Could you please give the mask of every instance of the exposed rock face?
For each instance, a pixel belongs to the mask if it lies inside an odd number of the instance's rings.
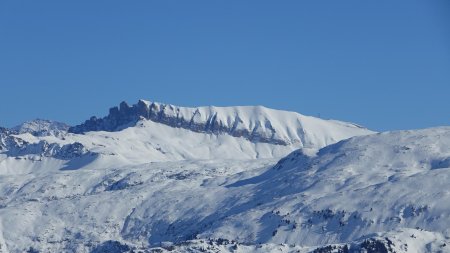
[[[22,146],[24,141],[11,135],[16,134],[18,133],[14,131],[9,129],[0,127],[0,151],[8,150],[12,147],[19,148]]]
[[[87,120],[83,124],[72,127],[70,127],[68,131],[72,133],[82,133],[92,131],[117,131],[120,126],[131,123],[136,122],[141,117],[147,114],[148,109],[146,104],[139,100],[139,103],[131,107],[125,102],[120,103],[120,109],[117,107],[110,108],[109,115],[103,118],[98,118],[94,116]],[[151,117],[147,117],[148,119]]]
[[[121,129],[125,125],[136,123],[140,119],[145,119],[175,127],[183,128],[198,132],[212,133],[217,134],[222,133],[226,133],[236,137],[243,137],[256,142],[268,142],[276,144],[287,145],[288,143],[284,140],[273,138],[275,131],[273,128],[270,133],[258,133],[258,125],[251,129],[237,129],[237,125],[243,121],[237,115],[234,123],[230,125],[218,120],[217,113],[209,115],[206,121],[197,120],[201,112],[197,109],[189,116],[180,114],[180,108],[175,106],[155,103],[149,103],[140,99],[137,104],[130,106],[125,102],[122,102],[119,107],[114,107],[109,110],[109,115],[103,118],[92,117],[83,124],[69,128],[69,132],[74,133],[82,133],[90,131],[116,131]]]
[[[92,117],[84,123],[70,128],[69,132],[78,134],[93,131],[117,131],[134,124],[142,118],[173,127],[187,129],[196,132],[215,134],[228,134],[235,137],[242,137],[254,142],[261,142],[282,145],[300,144],[296,146],[306,146],[312,142],[307,132],[314,132],[311,138],[316,138],[316,129],[320,132],[319,136],[325,136],[324,139],[330,137],[330,142],[335,142],[331,133],[324,129],[330,126],[336,127],[344,132],[348,132],[364,134],[371,132],[353,124],[335,121],[329,121],[301,115],[297,113],[278,111],[259,106],[247,107],[243,106],[239,107],[208,107],[188,108],[140,100],[137,104],[130,106],[125,102],[121,103],[119,107],[114,107],[109,110],[109,115],[103,118]],[[304,126],[309,125],[308,129]]]

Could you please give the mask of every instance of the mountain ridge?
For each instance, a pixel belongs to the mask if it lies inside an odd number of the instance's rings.
[[[94,166],[107,167],[114,163],[124,164],[201,159],[247,159],[280,158],[298,148],[317,149],[344,139],[358,135],[372,134],[373,132],[350,123],[329,120],[328,121],[291,112],[270,109],[260,106],[212,107],[186,108],[140,100],[136,105],[130,106],[123,102],[120,107],[111,107],[109,116],[99,119],[93,117],[84,124],[72,128],[61,122],[40,119],[29,121],[10,129],[0,129],[0,155],[6,155],[5,160],[40,161],[51,158],[60,160],[60,169],[88,167]],[[39,163],[32,163],[27,170],[16,169],[17,173],[29,172],[32,167],[40,168]],[[0,161],[0,168],[10,163]]]
[[[311,139],[305,131],[312,130],[306,128],[325,128],[333,127],[342,132],[346,131],[358,134],[374,133],[356,124],[333,120],[326,120],[302,115],[298,113],[271,109],[261,106],[243,106],[221,107],[210,106],[200,107],[182,107],[143,100],[142,99],[130,107],[126,102],[121,102],[119,107],[111,107],[108,115],[102,118],[92,117],[82,124],[74,126],[67,130],[71,133],[83,133],[91,131],[119,131],[123,125],[136,124],[141,118],[174,127],[187,129],[195,132],[215,134],[228,134],[234,137],[242,137],[254,142],[263,142],[280,145],[288,145],[299,143],[303,146],[308,146]]]

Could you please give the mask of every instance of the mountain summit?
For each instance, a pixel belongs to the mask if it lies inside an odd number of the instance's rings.
[[[192,108],[139,100],[137,104],[130,106],[125,102],[121,103],[119,107],[110,108],[108,116],[101,118],[93,117],[82,124],[68,129],[72,133],[83,133],[91,131],[118,131],[127,126],[135,125],[141,118],[172,127],[186,129],[194,132],[212,134],[226,134],[236,137],[242,137],[252,142],[259,142],[280,145],[294,145],[298,147],[316,148],[324,146],[352,136],[368,134],[372,132],[357,125],[340,121],[321,119],[302,115],[298,113],[271,109],[261,106],[251,106],[217,107],[213,106]]]

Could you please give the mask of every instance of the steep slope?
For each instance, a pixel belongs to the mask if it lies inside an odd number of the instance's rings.
[[[339,252],[329,244],[347,245],[356,252],[416,252],[447,252],[450,218],[450,162],[450,127],[392,132],[350,138],[326,147],[315,153],[297,150],[277,163],[275,159],[219,160],[183,160],[122,166],[118,163],[102,169],[87,166],[80,170],[68,170],[0,176],[1,207],[0,212],[0,244],[10,252],[22,252],[30,247],[43,252],[125,252],[133,248],[147,250],[151,247],[176,243],[175,250],[201,252],[195,245],[216,247],[220,253],[229,250],[241,252],[264,252],[258,249],[309,252],[319,248],[317,252]],[[226,239],[236,241],[237,249],[216,246]],[[386,251],[368,251],[366,247],[385,247]],[[139,127],[133,127],[114,134],[138,131]],[[207,238],[215,238],[210,246],[205,245]],[[92,140],[91,132],[81,136]],[[143,124],[156,124],[167,127],[151,121],[144,121]],[[177,128],[176,131],[192,131]]]
[[[298,147],[319,148],[356,135],[363,135],[373,132],[354,124],[339,121],[327,120],[305,116],[297,113],[270,109],[261,106],[209,107],[188,108],[140,100],[137,104],[130,107],[127,103],[122,102],[119,107],[111,108],[108,116],[99,119],[94,117],[82,124],[68,129],[73,133],[83,133],[91,131],[117,131],[134,124],[141,119],[146,119],[173,127],[187,129],[194,132],[214,134],[226,134],[236,137],[242,137],[256,143],[260,142],[281,145],[294,145]]]

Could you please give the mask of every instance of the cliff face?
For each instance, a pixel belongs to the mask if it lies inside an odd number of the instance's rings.
[[[244,123],[242,119],[236,114],[232,122],[224,122],[218,117],[217,112],[211,111],[207,113],[201,112],[200,108],[188,108],[193,109],[186,113],[181,111],[186,108],[182,108],[170,105],[155,103],[151,103],[141,100],[137,104],[130,106],[125,102],[122,102],[119,107],[114,107],[109,110],[109,115],[103,118],[92,117],[83,124],[69,128],[69,132],[74,133],[82,133],[90,131],[116,131],[127,125],[136,123],[139,119],[144,119],[168,125],[172,127],[188,129],[195,132],[210,133],[217,134],[224,133],[229,134],[235,137],[243,137],[252,141],[259,142],[264,142],[283,145],[288,145],[290,141],[276,138],[275,134],[276,130],[271,127],[270,122],[266,122],[264,130],[258,129],[262,127],[260,122],[255,124],[252,129],[243,128],[239,128],[240,124]]]
[[[350,123],[324,120],[299,114],[294,112],[280,111],[257,106],[216,107],[212,106],[206,107],[188,108],[140,100],[137,104],[130,106],[123,101],[119,107],[114,107],[109,110],[109,114],[103,118],[92,117],[82,124],[69,128],[69,132],[78,134],[93,131],[117,131],[134,124],[141,119],[149,120],[177,128],[184,128],[195,132],[215,134],[228,134],[235,137],[242,137],[254,142],[269,143],[279,145],[296,145],[303,147],[314,146],[318,138],[324,144],[335,142],[335,140],[346,138],[356,135],[372,133],[370,131]]]

